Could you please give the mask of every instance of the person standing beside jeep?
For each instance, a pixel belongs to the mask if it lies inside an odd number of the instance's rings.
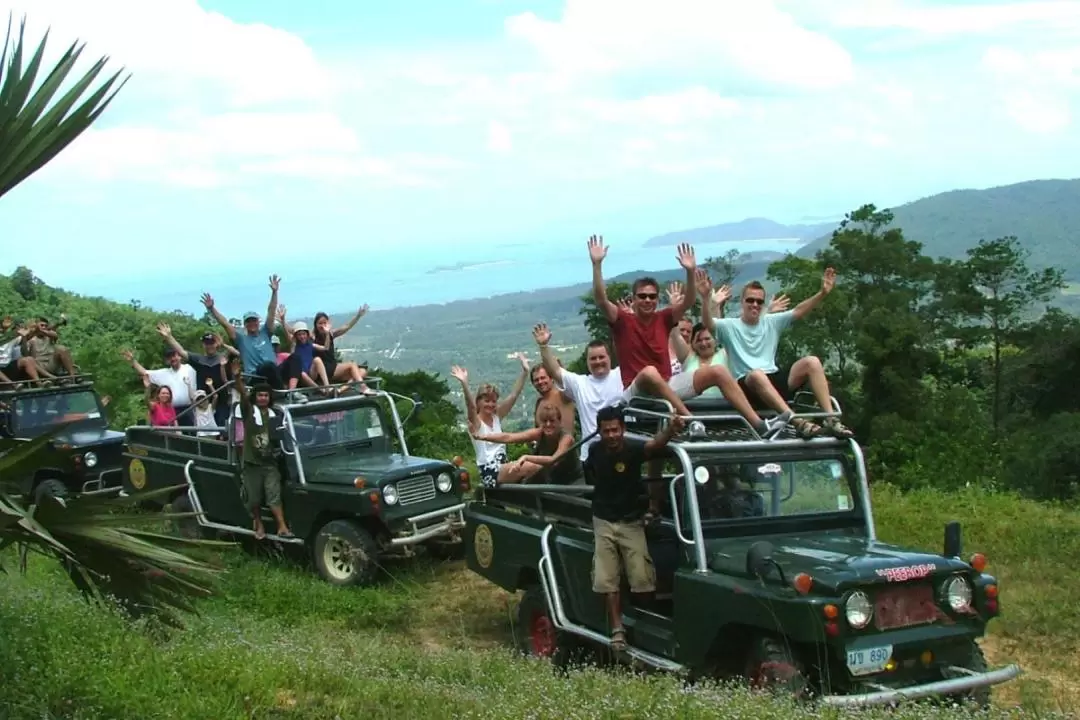
[[[651,499],[646,510],[642,501],[643,487],[642,469],[646,461],[657,460],[673,436],[683,430],[684,420],[677,415],[672,416],[665,429],[643,443],[626,441],[624,420],[621,409],[609,405],[597,411],[596,422],[600,435],[600,441],[591,446],[586,462],[593,480],[592,510],[594,536],[593,591],[605,596],[612,631],[611,648],[620,651],[626,649],[626,634],[622,622],[620,587],[622,574],[625,570],[632,594],[647,600],[655,590],[655,571],[647,545],[645,526],[659,511],[656,501]]]
[[[236,347],[242,360],[243,373],[262,378],[274,389],[284,389],[284,384],[278,367],[276,353],[271,338],[274,332],[277,310],[280,279],[276,274],[269,277],[271,292],[265,321],[260,325],[258,312],[247,311],[242,318],[243,332],[238,332],[229,321],[216,307],[212,296],[208,293],[204,293],[201,299],[202,303],[224,330],[227,337]]]
[[[262,382],[255,385],[247,392],[241,370],[241,358],[233,358],[231,370],[235,378],[235,387],[240,397],[240,408],[244,432],[242,458],[242,478],[248,508],[252,515],[255,538],[261,540],[266,535],[261,515],[261,508],[264,503],[269,507],[277,523],[277,536],[291,539],[292,534],[284,518],[281,494],[281,480],[276,449],[280,433],[277,423],[277,415],[271,407],[271,386]]]

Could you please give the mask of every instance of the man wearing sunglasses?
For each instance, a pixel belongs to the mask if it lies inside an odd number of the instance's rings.
[[[820,291],[786,312],[765,313],[766,296],[764,287],[757,281],[752,281],[743,288],[740,298],[740,317],[715,320],[715,332],[727,350],[731,370],[746,394],[780,413],[792,413],[785,399],[793,390],[808,384],[822,409],[831,409],[831,398],[827,379],[820,359],[814,356],[803,357],[786,370],[781,370],[776,363],[776,355],[781,334],[791,323],[804,317],[822,302],[834,287],[836,274],[834,268],[827,268],[824,272]],[[791,423],[800,437],[811,438],[826,434],[840,438],[852,437],[853,433],[836,418],[829,418],[820,426],[806,418],[796,417]]]

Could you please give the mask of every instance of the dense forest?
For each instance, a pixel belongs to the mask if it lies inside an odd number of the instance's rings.
[[[1034,269],[1028,253],[1014,236],[984,241],[968,249],[962,259],[933,259],[897,225],[891,213],[867,205],[849,215],[813,259],[790,255],[766,268],[770,287],[799,299],[817,292],[823,267],[837,268],[837,285],[825,304],[788,333],[781,348],[785,362],[812,353],[825,360],[835,395],[866,446],[872,476],[906,488],[928,485],[946,489],[970,485],[1008,487],[1045,500],[1074,498],[1080,487],[1080,390],[1073,379],[1080,370],[1080,318],[1050,305],[1066,284],[1060,268]],[[607,330],[587,293],[551,300],[542,316],[524,302],[505,305],[503,314],[461,318],[460,338],[434,338],[444,351],[410,367],[378,369],[390,388],[422,395],[426,407],[409,433],[417,452],[438,457],[469,453],[468,439],[460,430],[461,406],[446,378],[450,363],[470,365],[476,381],[489,380],[493,366],[505,368],[500,380],[505,393],[519,369],[508,355],[518,349],[533,351],[528,328],[539,319],[550,322],[566,363],[580,362],[580,345],[589,335],[605,337]],[[132,349],[145,367],[159,367],[163,343],[154,326],[164,319],[184,346],[196,349],[199,335],[211,326],[206,318],[83,297],[44,285],[28,268],[0,280],[0,308],[17,319],[68,316],[60,341],[69,346],[82,370],[94,373],[101,394],[112,396],[111,420],[118,428],[141,420],[143,409],[139,378],[120,357],[121,349]],[[710,269],[718,283],[747,275],[747,269],[730,257],[712,259]],[[527,387],[514,425],[525,422],[534,395]],[[376,331],[364,320],[354,332],[361,343],[369,343]],[[608,284],[612,297],[624,294],[627,285],[615,278]],[[412,311],[400,312],[398,333],[407,326]]]

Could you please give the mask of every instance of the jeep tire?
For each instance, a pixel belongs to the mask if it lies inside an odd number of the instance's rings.
[[[370,586],[377,578],[378,560],[378,547],[372,535],[355,520],[339,519],[328,522],[317,532],[312,545],[312,557],[316,570],[328,583],[340,586]]]
[[[526,590],[518,606],[516,624],[514,630],[515,643],[519,651],[528,656],[550,659],[556,670],[563,672],[573,667],[588,665],[601,665],[602,658],[592,644],[557,629],[550,615],[542,587],[538,585],[531,585]]]
[[[760,635],[751,641],[745,665],[744,673],[753,689],[774,693],[787,695],[796,699],[803,699],[808,695],[809,687],[805,672],[801,664],[793,655],[786,642],[774,636]]]
[[[979,673],[984,673],[988,671],[988,665],[981,646],[974,640],[970,640],[964,660],[957,664],[968,670]],[[964,701],[973,704],[979,709],[989,708],[991,703],[991,688],[988,686],[978,687],[949,698],[953,700]],[[963,676],[959,673],[945,671],[942,675],[947,679]]]
[[[41,505],[47,498],[52,497],[63,501],[67,499],[69,495],[68,489],[61,480],[54,478],[44,478],[35,488],[33,497],[35,505]]]
[[[210,529],[201,526],[195,517],[172,519],[170,523],[174,532],[179,536],[188,539],[215,539],[217,533]],[[183,492],[161,509],[167,514],[184,514],[193,513],[194,509],[187,492]]]

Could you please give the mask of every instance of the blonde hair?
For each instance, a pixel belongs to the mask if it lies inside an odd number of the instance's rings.
[[[479,386],[476,391],[474,402],[477,410],[479,410],[479,404],[482,399],[490,397],[492,400],[497,401],[499,397],[499,391],[493,384],[485,383]]]
[[[548,418],[552,418],[557,422],[561,422],[562,418],[561,408],[557,405],[546,401],[541,401],[536,408],[536,419],[538,423]]]

